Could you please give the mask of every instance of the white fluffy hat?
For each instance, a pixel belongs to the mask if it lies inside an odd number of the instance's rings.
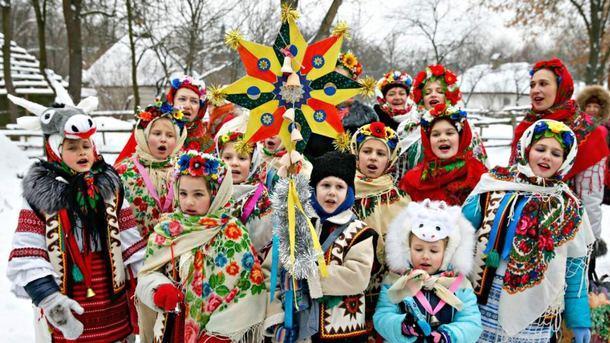
[[[452,270],[465,275],[469,274],[472,269],[475,240],[474,229],[468,220],[463,215],[459,206],[448,206],[444,201],[432,201],[428,199],[421,202],[412,202],[394,219],[389,228],[386,238],[386,261],[391,271],[401,274],[412,267],[410,255],[409,238],[411,233],[425,241],[432,242],[448,238],[441,270]]]

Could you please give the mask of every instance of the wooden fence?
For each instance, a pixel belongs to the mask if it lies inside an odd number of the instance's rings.
[[[524,111],[523,109],[513,109],[496,112],[468,109],[469,120],[474,130],[478,132],[482,140],[487,148],[502,147],[506,147],[510,145],[512,137],[489,137],[484,134],[489,128],[498,125],[510,125],[513,133],[516,125],[522,118]],[[35,130],[26,130],[18,128],[15,124],[9,124],[6,129],[0,131],[0,133],[12,140],[32,158],[40,157],[43,155],[42,148],[42,135],[41,131]],[[108,143],[111,138],[106,135],[111,134],[117,134],[121,133],[128,135],[133,129],[124,129],[98,128],[97,132],[101,140],[101,146],[97,148],[100,153],[116,155],[120,153],[122,147],[120,148],[108,146]],[[96,111],[90,114],[93,116],[110,116],[118,119],[123,118],[129,118],[133,115],[133,111]]]

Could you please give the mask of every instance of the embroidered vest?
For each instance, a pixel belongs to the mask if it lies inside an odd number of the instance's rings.
[[[107,255],[111,271],[112,291],[116,294],[124,289],[126,277],[123,260],[121,244],[119,236],[120,232],[118,214],[120,210],[118,208],[118,197],[116,196],[104,201],[105,206],[106,220],[108,224],[107,231],[107,242],[105,242],[106,251],[102,251]],[[60,276],[60,281],[59,286],[61,294],[67,294],[69,281],[71,264],[69,254],[65,240],[66,235],[59,219],[59,214],[57,212],[49,214],[44,214],[45,218],[46,233],[45,235],[48,253],[50,262],[54,269]]]
[[[342,339],[365,335],[370,332],[365,320],[365,296],[363,292],[359,294],[339,297],[332,297],[334,301],[324,301],[320,302],[320,327],[319,334],[321,339]],[[335,241],[325,255],[325,260],[328,265],[342,265],[349,250],[352,246],[376,234],[372,228],[367,227],[365,223],[357,221],[351,223]]]

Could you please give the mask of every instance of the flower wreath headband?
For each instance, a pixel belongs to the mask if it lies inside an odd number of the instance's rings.
[[[186,123],[182,110],[174,108],[172,105],[157,98],[154,103],[148,106],[143,110],[139,110],[136,116],[137,120],[137,128],[146,129],[151,122],[159,118],[167,118],[177,125],[181,131],[182,131]]]
[[[242,132],[228,131],[223,134],[217,138],[217,145],[219,155],[228,143],[235,143],[234,149],[238,154],[243,156],[252,154],[254,150],[254,144],[246,141],[244,141],[244,136]]]
[[[373,122],[373,123],[364,125],[357,130],[352,137],[351,144],[351,152],[357,156],[359,150],[366,140],[370,138],[377,139],[385,143],[389,150],[391,162],[393,160],[399,140],[398,136],[395,131],[381,122]]]
[[[444,119],[448,119],[454,124],[458,132],[461,132],[463,127],[464,122],[467,118],[467,114],[466,112],[455,107],[448,106],[444,104],[438,104],[428,111],[425,111],[421,118],[420,123],[423,129],[427,132],[429,132],[433,123],[438,120]]]
[[[352,78],[357,78],[362,72],[362,66],[359,62],[356,56],[350,51],[345,53],[341,53],[338,57],[338,61],[337,65],[343,68],[349,72]]]
[[[457,76],[450,70],[441,65],[430,65],[425,70],[418,73],[415,79],[412,94],[414,102],[419,106],[423,105],[423,89],[428,82],[438,81],[444,86],[445,92],[446,102],[452,105],[456,105],[461,98],[461,93],[457,81]]]
[[[174,166],[176,177],[183,176],[204,177],[210,188],[212,195],[215,195],[219,188],[228,170],[226,163],[220,159],[210,154],[200,152],[193,150],[189,150],[178,157]]]

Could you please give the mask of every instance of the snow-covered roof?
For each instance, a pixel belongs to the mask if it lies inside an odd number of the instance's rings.
[[[92,87],[128,87],[132,85],[131,68],[131,53],[129,45],[129,37],[125,35],[90,66],[91,67],[83,72],[83,81],[87,83]],[[161,80],[165,77],[163,66],[156,53],[151,47],[153,42],[149,39],[138,39],[136,42],[136,58],[139,59],[137,70],[137,78],[139,86],[156,86],[157,82]],[[170,74],[180,72],[180,68],[169,59],[166,64],[170,72]]]
[[[53,91],[40,72],[39,66],[39,62],[34,56],[29,54],[24,48],[20,47],[13,41],[11,41],[11,77],[15,90],[18,95],[36,94],[44,94],[53,95]],[[0,95],[6,95],[5,83],[2,64],[0,64]],[[47,69],[49,75],[67,86],[67,83],[63,82],[62,77],[56,74],[51,70]],[[0,45],[3,44],[4,36],[0,33]],[[0,49],[0,60],[2,59],[3,53]]]
[[[517,93],[526,95],[529,93],[530,71],[531,65],[526,62],[518,62],[514,63],[504,63],[493,69],[493,64],[482,64],[474,66],[468,69],[458,78],[460,81],[460,88],[463,93],[483,93],[506,94],[513,94]]]

